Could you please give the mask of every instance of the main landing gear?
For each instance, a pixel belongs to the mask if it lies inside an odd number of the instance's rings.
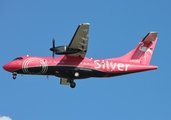
[[[76,84],[75,82],[70,82],[70,86],[71,88],[75,88]]]
[[[76,86],[76,82],[75,84],[74,79],[69,79],[70,86],[71,88],[75,88]],[[79,72],[75,72],[74,75],[75,77],[79,77]]]
[[[13,74],[13,79],[16,79],[17,74],[18,73],[14,72],[13,72],[12,76]]]
[[[76,84],[73,79],[68,79],[69,81],[68,82],[70,83],[70,87],[73,88],[77,87],[76,86]]]

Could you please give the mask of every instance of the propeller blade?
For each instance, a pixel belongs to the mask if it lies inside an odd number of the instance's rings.
[[[49,49],[53,52],[52,55],[53,59],[55,55],[55,39],[53,37],[52,42],[52,48]]]
[[[53,48],[55,48],[55,39],[53,38],[52,42],[53,46],[52,44]]]
[[[54,59],[55,54],[53,50],[52,56]]]
[[[53,37],[52,44],[52,51],[53,53],[52,54],[53,59],[55,55],[54,48],[55,50],[55,39]]]

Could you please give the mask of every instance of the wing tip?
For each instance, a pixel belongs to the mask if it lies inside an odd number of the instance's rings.
[[[81,23],[83,24],[79,24],[82,25],[90,25],[90,23]]]

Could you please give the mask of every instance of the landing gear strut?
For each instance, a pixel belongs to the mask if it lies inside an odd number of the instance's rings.
[[[70,87],[73,88],[77,87],[76,86],[76,82],[75,84],[74,79],[69,79],[68,83],[69,82],[70,83]],[[79,72],[75,72],[74,75],[74,77],[79,77]]]
[[[13,79],[16,79],[17,73],[15,72],[11,75],[13,75]]]

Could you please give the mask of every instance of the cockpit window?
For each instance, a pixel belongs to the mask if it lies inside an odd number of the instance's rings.
[[[18,57],[13,60],[22,60],[24,58],[20,57]]]

